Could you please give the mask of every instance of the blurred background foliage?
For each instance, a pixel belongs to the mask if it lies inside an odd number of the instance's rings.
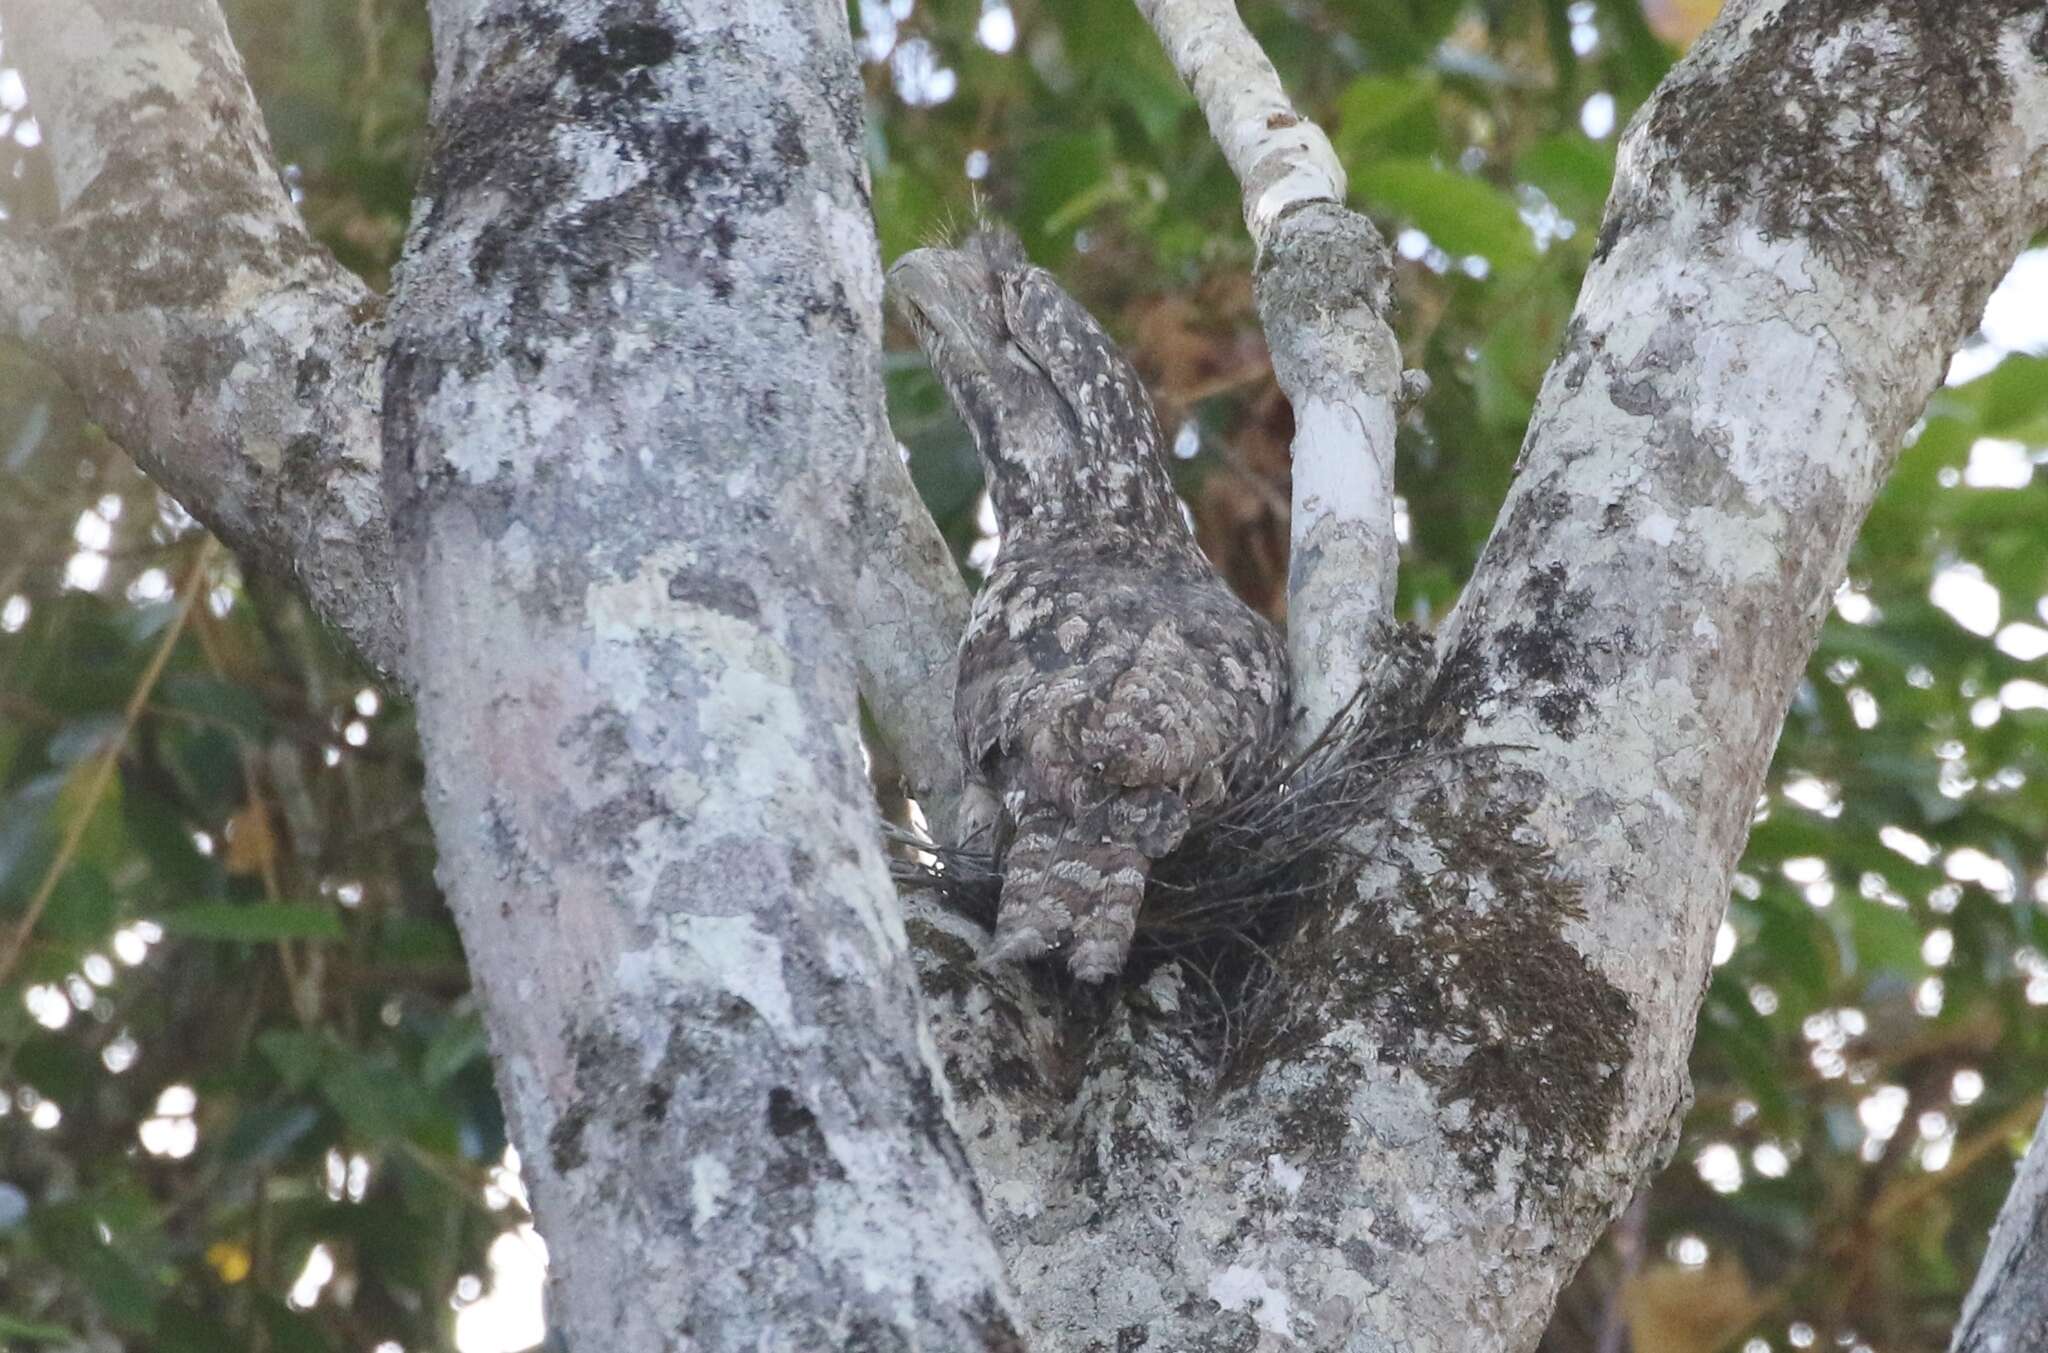
[[[539,1262],[454,930],[436,890],[410,719],[274,581],[249,576],[136,472],[59,385],[17,353],[0,349],[0,1347],[31,1349],[511,1351],[540,1340]],[[1698,1095],[1676,1159],[1617,1224],[1564,1296],[1545,1353],[1767,1353],[1788,1349],[1939,1351],[2048,1085],[2048,763],[2048,288],[2048,250],[2032,251],[2000,290],[1872,515],[1789,719],[1722,933],[1693,1063]],[[1591,249],[1619,129],[1715,8],[1713,0],[1295,0],[1244,7],[1301,106],[1323,123],[1399,256],[1400,339],[1434,390],[1401,427],[1402,611],[1425,625],[1446,612],[1485,538]],[[1008,221],[1130,347],[1155,393],[1202,542],[1246,596],[1278,617],[1284,605],[1289,420],[1254,319],[1236,186],[1144,25],[1121,0],[856,0],[849,15],[867,86],[874,198],[885,257],[985,212]],[[397,255],[422,146],[429,45],[412,0],[227,0],[286,175],[320,239],[379,287]],[[972,578],[992,547],[974,454],[919,359],[894,334],[885,360],[893,414],[919,486]],[[0,53],[0,211],[22,223],[52,210],[32,90]]]

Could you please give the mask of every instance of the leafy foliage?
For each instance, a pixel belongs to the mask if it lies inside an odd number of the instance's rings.
[[[524,1221],[456,934],[435,889],[410,718],[276,585],[244,576],[97,434],[67,393],[13,352],[0,351],[0,1134],[0,1342],[168,1349],[450,1349],[496,1238]],[[2047,1083],[2048,921],[2048,549],[2048,359],[1978,346],[1973,377],[1942,390],[1864,530],[1846,587],[1794,703],[1736,890],[1693,1061],[1699,1095],[1677,1156],[1568,1291],[1545,1348],[1676,1353],[1834,1345],[1907,1353],[1940,1348]],[[1404,615],[1426,626],[1449,608],[1486,537],[1589,255],[1621,128],[1711,5],[1668,0],[1319,0],[1243,7],[1303,109],[1329,128],[1363,206],[1397,243],[1400,340],[1434,390],[1400,429]],[[1203,543],[1245,595],[1277,615],[1284,605],[1289,419],[1256,328],[1236,185],[1134,9],[1100,0],[856,0],[878,229],[888,258],[982,209],[1004,218],[1131,347],[1156,394]],[[394,261],[420,156],[429,48],[423,14],[401,0],[233,0],[229,16],[309,223],[339,257],[380,286]],[[887,359],[892,410],[918,485],[970,574],[987,536],[975,456],[919,360],[901,349]],[[0,205],[21,216],[49,210],[48,172],[14,108],[0,139]]]

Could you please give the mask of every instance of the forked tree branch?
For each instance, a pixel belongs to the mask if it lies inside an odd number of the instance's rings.
[[[1085,1243],[1037,1266],[1058,1273],[1033,1317],[1040,1330],[1143,1328],[1152,1346],[1203,1347],[1219,1306],[1278,1347],[1521,1351],[1538,1339],[1562,1284],[1604,1226],[1677,1139],[1691,1036],[1732,871],[1777,729],[1856,529],[1900,443],[1986,295],[2048,210],[2048,21],[2035,0],[1945,10],[1880,0],[1851,12],[1781,0],[1734,0],[1628,133],[1601,242],[1565,346],[1542,392],[1511,499],[1440,646],[1445,657],[1424,703],[1437,759],[1412,772],[1384,817],[1360,827],[1366,866],[1349,892],[1278,951],[1272,1007],[1181,1142],[1169,1038],[1138,1035],[1153,1052],[1122,1095],[1160,1131],[1095,1120],[1099,1140],[1136,1143],[1147,1187],[1102,1190]]]
[[[4,7],[9,56],[20,63],[48,136],[62,213],[47,230],[11,220],[0,234],[0,332],[23,341],[77,390],[94,416],[153,478],[246,558],[298,581],[313,605],[383,671],[396,670],[399,642],[390,539],[380,497],[381,327],[378,298],[309,239],[274,165],[264,124],[214,0],[166,0],[146,6],[96,0],[52,4],[15,0]]]
[[[1289,642],[1302,742],[1314,737],[1358,690],[1392,616],[1398,565],[1394,504],[1394,446],[1401,376],[1400,352],[1391,327],[1391,257],[1373,224],[1344,206],[1346,177],[1325,134],[1292,108],[1275,70],[1228,0],[1136,0],[1194,95],[1242,187],[1245,219],[1258,251],[1256,297],[1278,380],[1295,411],[1289,597]]]

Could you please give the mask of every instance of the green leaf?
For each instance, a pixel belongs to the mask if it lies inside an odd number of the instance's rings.
[[[66,831],[84,814],[87,824],[72,857],[73,862],[91,864],[113,874],[125,850],[126,838],[122,817],[123,784],[119,772],[107,775],[104,781],[96,784],[101,763],[89,759],[71,768],[57,797],[54,820]]]
[[[332,907],[283,903],[204,903],[165,913],[159,919],[167,934],[186,939],[252,943],[291,939],[333,941],[344,938],[343,927]]]
[[[448,1019],[435,1035],[422,1056],[421,1079],[430,1087],[437,1087],[487,1052],[487,1036],[480,1018],[472,1013]]]
[[[83,1343],[83,1338],[70,1330],[59,1326],[35,1323],[0,1313],[0,1338],[11,1338],[31,1342],[54,1343]]]
[[[1621,87],[1617,90],[1630,104],[1646,97],[1657,85],[1672,64],[1672,54],[1648,27],[1641,0],[1595,0],[1599,7],[1601,28],[1610,35],[1615,55],[1606,65]]]
[[[37,928],[38,939],[68,943],[81,948],[101,942],[113,928],[120,913],[119,899],[103,870],[93,863],[81,861],[71,864],[58,879],[50,894],[45,913]]]
[[[343,1056],[332,1059],[319,1084],[323,1095],[353,1131],[375,1142],[403,1138],[429,1111],[425,1096],[388,1053],[369,1057]]]
[[[1428,73],[1401,76],[1361,76],[1351,82],[1339,98],[1335,147],[1346,166],[1363,163],[1395,152],[1416,152],[1431,149],[1436,139],[1435,104],[1438,92],[1437,80]]]
[[[1615,165],[1611,148],[1576,133],[1549,136],[1531,144],[1516,161],[1516,175],[1542,191],[1561,211],[1583,226],[1590,227],[1598,224],[1610,189]]]
[[[70,721],[51,736],[46,746],[45,755],[54,766],[71,767],[94,760],[103,751],[110,740],[118,735],[124,726],[124,719],[119,711],[95,713]]]
[[[152,1329],[160,1290],[126,1252],[101,1237],[102,1220],[91,1203],[83,1201],[38,1209],[30,1223],[40,1249],[81,1284],[105,1318],[119,1328],[146,1333]]]
[[[1071,249],[1071,237],[1049,229],[1047,224],[1084,196],[1097,193],[1112,173],[1111,142],[1106,128],[1051,137],[1035,145],[1025,153],[1022,172],[1023,188],[1019,222],[1041,246],[1061,255]]]
[[[2048,440],[2048,358],[2013,353],[1980,380],[1984,390],[1982,430],[1985,434],[2025,440]]]
[[[155,700],[163,706],[182,711],[214,724],[223,725],[251,740],[262,740],[271,728],[270,716],[259,698],[247,687],[207,675],[187,674],[167,678],[161,684]]]
[[[310,1085],[333,1053],[334,1045],[320,1033],[290,1029],[272,1029],[259,1034],[255,1040],[259,1050],[277,1071],[288,1089],[296,1091]]]
[[[1845,917],[1853,944],[1857,970],[1865,974],[1884,971],[1918,974],[1925,966],[1921,958],[1922,929],[1911,910],[1857,897],[1847,899],[1844,904]]]
[[[1506,192],[1482,180],[1443,169],[1425,160],[1383,160],[1362,166],[1353,177],[1353,190],[1376,211],[1410,222],[1453,256],[1481,255],[1502,273],[1523,270],[1533,264],[1537,256],[1531,233],[1521,220],[1516,203]]]
[[[1112,92],[1131,112],[1155,146],[1169,146],[1184,114],[1195,108],[1192,99],[1156,44],[1142,41],[1128,50],[1131,58],[1119,68],[1112,83]]]
[[[1820,927],[1807,906],[1795,899],[1774,902],[1764,913],[1757,932],[1757,944],[1769,961],[1770,981],[1782,990],[1788,986],[1803,994],[1808,1004],[1824,1004],[1832,985],[1833,969],[1819,936]]]
[[[228,1134],[223,1150],[224,1160],[245,1166],[267,1166],[284,1159],[320,1120],[320,1110],[307,1102],[254,1107],[242,1113]],[[296,1055],[297,1048],[285,1054],[288,1061]]]

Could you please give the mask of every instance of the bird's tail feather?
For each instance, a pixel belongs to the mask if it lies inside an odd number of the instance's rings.
[[[1075,908],[1074,947],[1069,961],[1072,972],[1081,982],[1099,982],[1121,971],[1129,951],[1152,860],[1134,845],[1103,841],[1086,844],[1070,858],[1057,862],[1052,869],[1056,880],[1064,873],[1087,886],[1089,904]]]
[[[998,906],[995,942],[984,961],[993,963],[1022,960],[1041,955],[1064,938],[1074,924],[1068,896],[1051,885],[1052,869],[1062,847],[1065,824],[1059,813],[1049,810],[1027,811],[1020,819],[1003,855],[1003,880]]]

